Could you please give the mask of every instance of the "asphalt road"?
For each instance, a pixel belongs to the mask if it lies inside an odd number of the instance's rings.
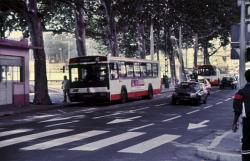
[[[0,127],[0,161],[202,161],[203,159],[196,156],[195,152],[197,147],[204,146],[208,146],[214,137],[227,131],[231,128],[233,114],[232,109],[232,96],[237,91],[231,90],[223,90],[213,89],[212,94],[208,99],[207,104],[203,104],[199,106],[193,106],[186,103],[183,105],[171,105],[170,102],[169,94],[163,94],[151,100],[138,100],[123,104],[95,105],[87,107],[76,106],[64,109],[37,113],[31,113],[20,116],[10,117],[1,121],[12,122],[9,126]]]

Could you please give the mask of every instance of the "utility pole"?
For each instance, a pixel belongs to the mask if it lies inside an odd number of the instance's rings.
[[[245,17],[246,4],[245,0],[241,0],[241,15],[240,32],[240,54],[239,71],[239,85],[241,89],[244,86],[245,82],[244,74],[245,72],[245,55],[246,49],[245,32],[246,26],[245,19],[246,15]]]

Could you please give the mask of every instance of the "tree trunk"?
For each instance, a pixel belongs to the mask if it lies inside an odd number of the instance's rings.
[[[118,48],[117,41],[116,26],[115,22],[114,15],[111,2],[110,0],[101,0],[102,3],[105,9],[106,13],[106,17],[108,24],[109,28],[108,33],[109,46],[112,56],[118,56]]]
[[[180,66],[181,70],[180,68],[181,72],[181,81],[185,80],[186,82],[186,75],[185,70],[183,57],[182,48],[182,35],[181,26],[179,29],[179,46],[178,47],[179,51],[179,55],[178,59],[179,57]]]
[[[157,57],[157,61],[161,60],[160,59],[160,30],[158,27],[157,32],[157,36],[156,49]]]
[[[174,52],[170,37],[171,36],[171,32],[166,26],[165,28],[165,33],[167,34],[166,39],[166,45],[167,51],[169,55],[170,66],[171,76],[172,79],[176,79],[176,74],[175,59]]]
[[[145,59],[146,54],[145,43],[145,34],[144,25],[141,23],[139,23],[137,28],[138,32],[138,45],[139,43],[138,47],[139,53],[141,58],[144,59]]]
[[[76,23],[75,31],[76,43],[78,56],[85,56],[87,55],[86,50],[86,31],[85,33],[86,27],[84,19],[84,10],[83,8],[84,2],[79,0],[75,0],[75,25]]]
[[[28,23],[31,39],[32,46],[34,47],[33,54],[34,52],[35,68],[35,92],[34,101],[32,101],[36,104],[42,104],[44,105],[51,104],[51,102],[50,98],[48,94],[47,75],[46,74],[46,63],[44,45],[43,37],[43,33],[40,16],[38,16],[37,1],[35,0],[28,0],[27,3],[29,17],[28,15]]]
[[[198,65],[197,61],[198,57],[198,52],[199,48],[198,43],[198,34],[195,34],[195,38],[194,42],[195,40],[194,45],[194,68],[197,68],[197,63]]]
[[[151,60],[154,60],[154,33],[153,22],[151,22],[150,29],[150,50]]]
[[[204,51],[203,50],[204,58],[204,64],[210,64],[209,55],[208,50],[208,46],[206,42],[203,47]]]

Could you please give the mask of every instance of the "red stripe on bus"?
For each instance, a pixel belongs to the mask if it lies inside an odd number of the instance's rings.
[[[141,91],[139,92],[132,92],[128,93],[128,98],[139,97],[143,96],[147,96],[148,95],[148,91]],[[120,100],[121,99],[121,95],[119,94],[113,94],[115,95],[111,95],[111,101]],[[159,94],[161,91],[161,89],[156,89],[154,90],[153,91],[154,94]]]

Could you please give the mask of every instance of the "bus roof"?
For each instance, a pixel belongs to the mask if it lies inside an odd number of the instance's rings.
[[[123,61],[132,62],[136,62],[140,63],[138,62],[154,63],[158,63],[158,61],[153,61],[144,59],[130,58],[121,57],[105,56],[83,56],[81,57],[77,57],[69,59],[69,64],[79,63],[86,62],[92,62],[107,61],[107,62],[114,61]]]

